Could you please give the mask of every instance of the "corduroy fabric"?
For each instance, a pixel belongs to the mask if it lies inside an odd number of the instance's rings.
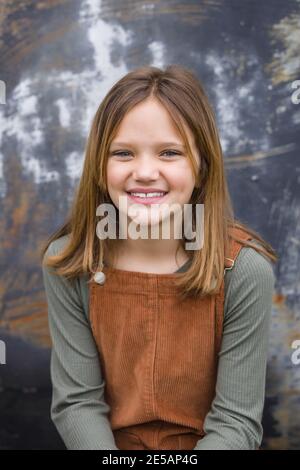
[[[104,266],[106,281],[102,286],[92,281],[90,285],[90,299],[89,304],[91,328],[98,348],[99,358],[105,381],[105,398],[110,407],[109,419],[117,447],[122,450],[154,449],[191,450],[204,435],[203,424],[214,397],[218,363],[218,354],[221,346],[224,312],[224,280],[218,295],[201,298],[189,298],[183,301],[177,297],[177,289],[173,281],[178,274],[155,274],[120,270]],[[243,246],[232,239],[225,267],[230,267],[230,260],[235,260]],[[234,229],[235,234],[240,238],[250,240],[251,236],[242,230]]]

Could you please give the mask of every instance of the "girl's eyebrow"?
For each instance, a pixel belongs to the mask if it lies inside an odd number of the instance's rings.
[[[157,143],[157,147],[166,146],[175,146],[183,148],[185,148],[186,147],[182,144],[178,142],[159,142],[161,143]],[[131,146],[132,144],[128,142],[129,143],[123,142],[112,142],[111,147],[115,145],[118,146]]]

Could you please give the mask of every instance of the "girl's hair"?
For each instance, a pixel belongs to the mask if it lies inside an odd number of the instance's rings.
[[[58,255],[49,257],[43,261],[45,265],[53,267],[58,275],[62,275],[69,279],[88,273],[93,273],[102,266],[104,257],[114,259],[114,247],[117,240],[106,239],[101,241],[96,234],[96,208],[102,203],[112,203],[107,190],[106,169],[110,145],[124,116],[136,105],[149,98],[156,98],[165,107],[179,132],[188,150],[187,155],[190,160],[195,176],[196,184],[189,202],[193,205],[193,227],[195,227],[195,204],[204,204],[204,237],[202,250],[188,250],[192,259],[188,270],[180,274],[176,280],[182,296],[216,294],[220,289],[224,273],[224,262],[231,238],[241,242],[243,246],[250,246],[274,262],[278,259],[276,252],[259,234],[235,218],[225,175],[223,157],[215,117],[208,99],[198,78],[188,69],[178,65],[169,65],[164,71],[154,66],[143,66],[128,73],[113,86],[101,103],[94,117],[86,146],[83,172],[71,208],[64,225],[48,238],[41,252],[43,257],[51,242],[65,235],[70,235],[68,243]],[[192,131],[200,158],[199,169],[192,153],[184,127],[185,123]],[[234,227],[244,230],[252,236],[254,243],[237,238],[229,232]],[[179,242],[183,247],[187,240],[183,237]],[[255,241],[259,242],[260,246],[255,245]],[[117,215],[119,210],[115,207]]]

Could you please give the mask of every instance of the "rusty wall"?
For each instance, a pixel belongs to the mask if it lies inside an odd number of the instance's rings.
[[[92,117],[99,103],[113,83],[131,69],[145,63],[163,67],[170,63],[179,63],[192,69],[203,82],[215,110],[220,132],[230,190],[237,216],[262,234],[279,253],[280,260],[276,267],[276,291],[273,304],[273,317],[268,366],[263,447],[267,449],[300,449],[300,366],[291,362],[292,342],[300,337],[300,193],[299,189],[300,175],[300,103],[292,99],[295,81],[300,79],[300,0],[198,0],[152,0],[54,0],[50,2],[39,0],[7,0],[0,3],[0,138],[0,339],[6,343],[7,363],[0,365],[0,449],[33,448],[55,449],[64,447],[49,417],[51,390],[49,373],[50,341],[47,323],[47,309],[42,281],[39,251],[43,242],[64,220],[81,173],[85,144]]]

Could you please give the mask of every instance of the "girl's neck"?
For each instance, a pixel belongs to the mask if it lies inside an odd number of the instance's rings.
[[[130,240],[131,243],[127,244],[128,240],[118,240],[118,246],[114,248],[116,249],[114,260],[108,258],[104,264],[113,268],[131,271],[149,272],[158,273],[175,273],[181,266],[185,264],[190,257],[183,247],[178,248],[177,254],[176,251],[179,240],[175,240],[176,244],[175,243],[171,246],[163,243],[161,245],[157,244],[157,250],[151,251],[148,249],[142,250],[138,242],[148,240]],[[164,240],[161,242],[170,242],[170,240]]]

